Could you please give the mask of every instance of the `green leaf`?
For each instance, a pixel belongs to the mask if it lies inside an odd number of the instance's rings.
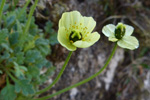
[[[4,50],[3,55],[2,54],[0,58],[1,60],[8,59],[10,56],[9,52],[5,51]]]
[[[49,41],[45,39],[40,38],[36,40],[35,43],[35,44],[37,48],[41,53],[44,57],[45,56],[49,54],[50,54],[51,51],[50,50]]]
[[[16,20],[17,28],[17,32],[20,34],[22,34],[23,31],[22,26],[23,28],[23,24],[21,24],[18,20]]]
[[[20,21],[18,22],[25,23],[27,19],[26,16],[27,16],[26,9],[19,8],[15,10],[16,16],[17,14],[17,19]]]
[[[15,61],[14,63],[15,73],[17,77],[18,77],[24,76],[24,73],[22,72],[27,71],[27,68],[24,66],[22,66],[18,65]]]
[[[4,71],[0,70],[0,74],[3,74],[3,72]]]
[[[19,93],[17,96],[16,100],[31,100],[32,98],[32,96],[24,96],[23,94]]]
[[[36,40],[35,43],[36,46],[43,45],[49,45],[49,41],[48,40],[43,38],[40,38]]]
[[[41,58],[36,60],[35,65],[39,68],[41,69],[43,67],[47,64],[47,60],[46,59],[41,57]]]
[[[9,9],[9,4],[5,4],[3,10],[3,12],[7,11],[8,7]]]
[[[29,32],[30,34],[35,35],[38,33],[39,33],[39,31],[38,27],[35,23],[35,19],[36,18],[32,17],[30,25]]]
[[[50,46],[49,45],[41,46],[43,45],[37,47],[38,51],[40,51],[43,56],[45,56],[51,53],[50,48]]]
[[[2,90],[0,94],[0,100],[15,100],[16,97],[15,88],[13,85],[9,84],[7,84]]]
[[[39,51],[35,50],[28,50],[25,55],[25,62],[29,63],[33,63],[36,62],[37,59],[41,57],[41,55]]]
[[[44,74],[47,76],[52,76],[53,75],[55,70],[56,70],[56,67],[52,66],[49,68],[48,68],[47,72]]]
[[[0,31],[0,44],[3,43],[7,42],[6,38],[8,37],[7,33],[8,35],[8,30],[7,29],[3,29],[1,30]]]
[[[30,66],[29,65],[28,70],[26,74],[30,79],[35,78],[39,78],[40,72],[39,68],[34,66]]]
[[[48,61],[46,65],[44,66],[47,68],[54,66],[53,65],[51,61]]]
[[[49,20],[46,24],[45,28],[44,26],[45,32],[50,34],[54,32],[53,28],[52,30],[53,23],[50,21]]]
[[[0,56],[0,62],[2,62],[4,60],[9,59],[10,55],[8,51],[4,51],[3,53],[4,54]]]
[[[2,48],[5,48],[3,49],[7,50],[7,52],[11,52],[12,54],[13,50],[9,47],[9,44],[7,43],[3,43],[1,44]]]
[[[6,20],[7,21],[6,26],[6,27],[10,27],[13,23],[15,23],[16,16],[14,15],[10,15],[12,16],[8,16]]]
[[[35,41],[33,40],[29,42],[25,45],[24,50],[25,51],[26,51],[35,47]]]
[[[48,68],[46,72],[44,74],[40,75],[40,77],[38,81],[40,85],[41,84],[44,83],[47,79],[48,81],[48,77],[54,74],[54,69],[55,71],[56,67],[51,67],[49,68]]]
[[[18,80],[15,84],[15,90],[17,93],[21,92],[26,96],[27,96],[34,93],[33,87],[32,86],[29,82],[28,80]]]
[[[37,35],[33,36],[30,34],[28,34],[28,37],[26,39],[27,42],[24,47],[24,51],[26,52],[26,51],[31,49],[34,48],[35,48],[35,41],[40,37]]]
[[[13,45],[19,42],[18,41],[19,36],[18,32],[15,32],[13,33],[9,36],[9,41],[11,45]]]
[[[16,57],[16,62],[19,64],[23,64],[24,62],[25,57],[24,56],[24,52],[19,52],[14,54],[17,54],[15,55]]]
[[[50,44],[53,45],[58,44],[59,43],[57,39],[57,34],[55,33],[53,34],[51,34],[49,40]]]
[[[6,2],[3,9],[3,13],[4,12],[9,8],[9,4],[6,4]],[[0,0],[0,4],[1,6],[1,1],[3,0]]]

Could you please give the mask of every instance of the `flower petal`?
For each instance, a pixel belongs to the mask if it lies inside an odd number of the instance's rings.
[[[72,25],[76,25],[74,24],[78,25],[81,21],[82,17],[80,13],[77,11],[72,11],[71,13],[70,11],[71,17]]]
[[[114,37],[109,37],[109,41],[115,42],[119,40],[118,39]]]
[[[70,28],[70,24],[72,24],[71,21],[70,13],[69,12],[65,12],[65,14],[64,12],[60,20],[59,21],[59,27],[64,27],[68,29]]]
[[[85,41],[92,42],[93,43],[97,42],[100,38],[100,34],[97,32],[92,32],[94,33],[90,33],[85,39]]]
[[[84,22],[83,29],[84,27],[83,32],[85,31],[91,33],[95,27],[96,25],[96,21],[91,17],[83,17]]]
[[[96,32],[89,34],[89,36],[87,38],[86,37],[84,41],[82,40],[74,42],[73,45],[80,48],[85,48],[89,47],[99,40],[100,38],[100,34],[97,32]]]
[[[129,36],[133,33],[134,29],[132,26],[124,24],[126,28],[125,35],[128,36]]]
[[[119,40],[117,43],[120,47],[125,48],[132,50],[133,50],[139,47],[139,43],[137,39],[133,36],[124,36],[123,39]]]
[[[68,40],[66,33],[68,32],[66,32],[64,27],[59,27],[58,34],[57,38],[60,44],[66,48],[71,51],[75,51],[76,49],[77,48],[73,45],[72,44],[71,42],[70,44],[69,38]]]
[[[111,24],[107,24],[109,25],[104,26],[102,30],[102,32],[105,36],[110,37],[108,36],[113,36],[114,38],[115,26],[116,25]]]
[[[71,12],[67,12],[63,13],[63,14],[60,20],[59,21],[59,27],[64,27],[68,29],[69,31],[69,28],[72,28],[72,26],[77,25],[81,22],[82,18],[81,14],[77,11],[73,11]],[[83,22],[83,21],[82,20],[82,22]]]
[[[92,44],[93,43],[88,43],[90,42],[79,40],[81,41],[77,41],[73,43],[73,45],[79,48],[86,48],[91,46]]]

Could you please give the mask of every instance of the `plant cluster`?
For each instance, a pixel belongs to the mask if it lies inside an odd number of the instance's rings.
[[[0,95],[0,100],[23,100],[20,98],[29,98],[39,89],[39,85],[45,82],[48,78],[53,72],[55,68],[50,61],[48,61],[45,57],[51,53],[51,50],[50,45],[54,45],[59,42],[57,42],[57,36],[56,32],[52,29],[52,22],[48,21],[45,26],[44,30],[38,28],[38,27],[35,23],[35,17],[31,15],[33,15],[33,11],[34,11],[33,7],[37,5],[33,5],[31,10],[28,15],[27,9],[26,11],[28,3],[28,1],[24,8],[16,8],[15,10],[11,10],[9,4],[5,4],[4,7],[3,11],[4,15],[1,17],[1,21],[0,26],[1,24],[0,35],[0,76],[5,75],[6,82],[6,86],[1,90]],[[48,69],[47,70],[44,74],[40,74],[40,70],[44,67]],[[48,38],[44,38],[48,35],[49,35]],[[2,0],[0,3],[2,6]]]

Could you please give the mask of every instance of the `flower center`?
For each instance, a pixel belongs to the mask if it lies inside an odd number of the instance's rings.
[[[115,37],[118,39],[122,39],[122,38],[125,34],[125,30],[126,32],[125,28],[126,29],[124,25],[121,23],[120,22],[117,26],[117,28],[115,30]]]
[[[77,41],[82,39],[82,35],[81,32],[76,31],[72,31],[69,37],[70,41],[76,42]]]

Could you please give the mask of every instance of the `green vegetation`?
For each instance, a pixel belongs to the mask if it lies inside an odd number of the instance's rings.
[[[1,18],[0,41],[0,75],[6,75],[6,86],[3,87],[0,94],[0,100],[26,100],[32,96],[39,89],[39,85],[45,82],[50,75],[52,74],[55,69],[51,62],[46,59],[46,56],[50,54],[51,52],[51,45],[56,45],[54,44],[58,43],[56,37],[56,33],[52,28],[52,22],[50,21],[47,22],[44,30],[39,29],[37,25],[35,23],[35,18],[33,15],[35,8],[37,4],[38,0],[36,0],[34,4],[30,9],[29,15],[27,11],[27,7],[30,2],[30,0],[28,1],[24,7],[25,8],[17,8],[14,10],[9,8],[13,5],[8,4],[3,0],[3,3],[0,3],[1,5],[0,11],[1,13],[3,9],[3,12],[0,17]],[[40,70],[45,67],[47,70],[44,74],[40,74]],[[48,35],[48,38],[45,37]],[[2,9],[2,5],[4,6]]]

